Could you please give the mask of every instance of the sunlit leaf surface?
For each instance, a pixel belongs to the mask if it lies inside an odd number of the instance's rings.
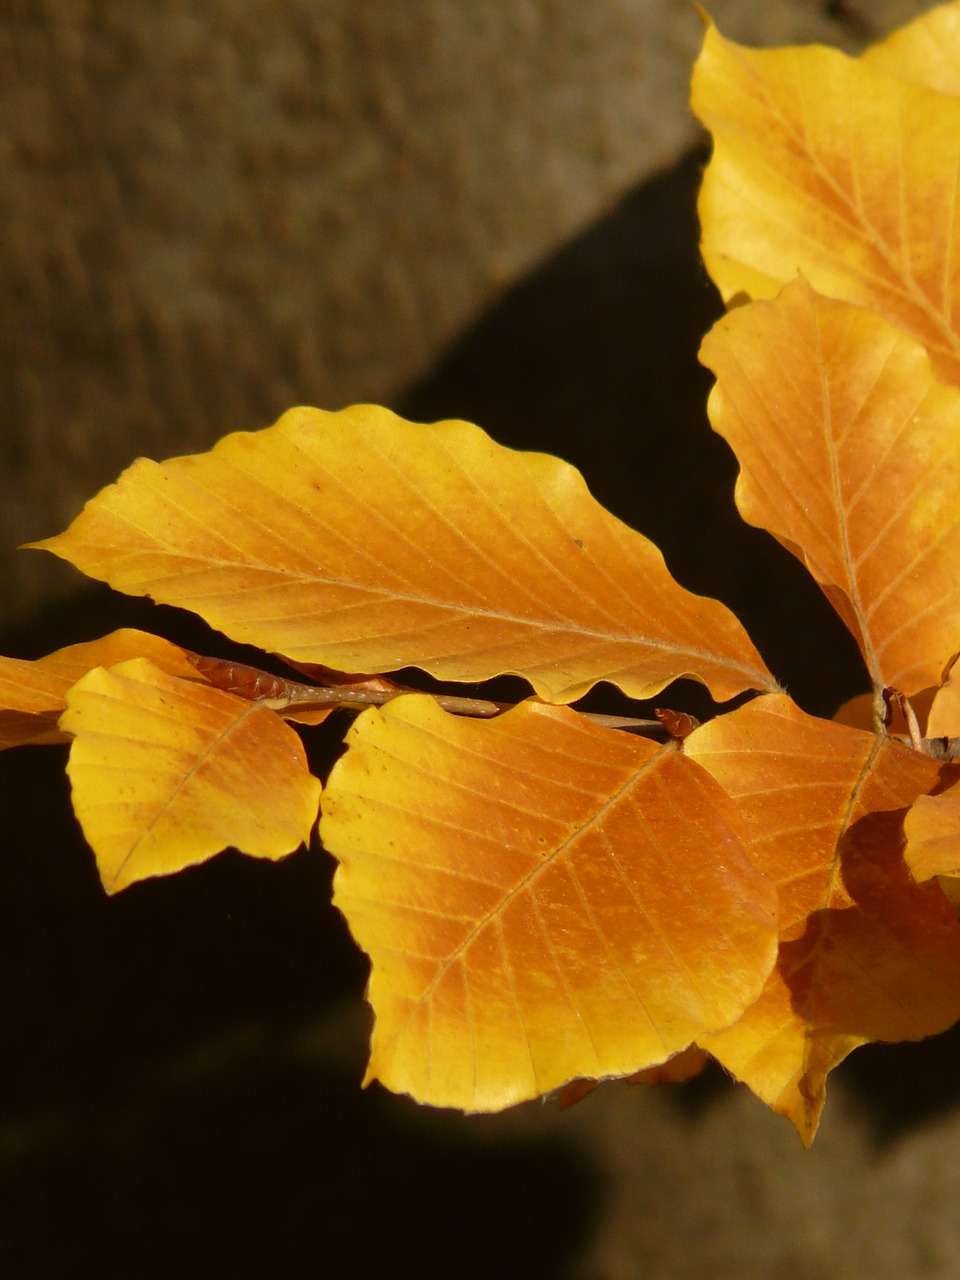
[[[21,745],[64,742],[70,739],[57,725],[64,708],[66,691],[87,672],[98,666],[110,666],[135,657],[146,657],[163,670],[189,678],[197,675],[184,650],[157,636],[132,629],[122,629],[95,640],[65,647],[37,660],[30,661],[0,656],[0,749]]]
[[[960,1017],[960,924],[937,885],[917,886],[904,862],[903,816],[915,799],[936,784],[939,768],[935,762],[893,741],[808,716],[782,694],[755,701],[694,731],[684,748],[728,790],[746,827],[746,848],[757,866],[779,886],[781,935],[779,960],[762,996],[731,1029],[698,1041],[771,1107],[790,1118],[806,1144],[814,1137],[823,1105],[826,1076],[852,1049],[871,1040],[915,1040],[946,1029]]]
[[[416,665],[443,679],[472,682],[508,672],[524,675],[547,701],[570,702],[605,678],[637,698],[651,696],[680,675],[702,679],[720,701],[750,687],[772,687],[772,680],[741,626],[723,604],[688,593],[672,580],[656,547],[598,506],[575,469],[553,457],[504,449],[467,422],[411,425],[384,409],[362,406],[334,414],[296,408],[264,432],[228,435],[210,452],[158,464],[142,458],[90,502],[66,533],[39,544],[119,589],[191,609],[232,638],[280,653],[299,663],[320,663],[343,671],[380,672]]]
[[[308,840],[318,807],[320,783],[309,774],[300,738],[273,712],[222,690],[173,676],[142,658],[107,669],[98,666],[66,693],[67,708],[60,720],[62,730],[73,737],[68,768],[76,815],[95,854],[103,885],[112,893],[146,877],[168,874],[205,860],[229,846],[256,857],[278,859]]]
[[[493,721],[473,722],[446,715],[427,697],[408,696],[359,718],[324,793],[321,836],[339,862],[334,898],[373,965],[368,995],[376,1016],[368,1077],[424,1102],[476,1111],[494,1110],[549,1091],[576,1077],[622,1076],[664,1061],[709,1027],[727,1026],[756,998],[776,951],[775,894],[742,853],[733,806],[711,778],[676,749],[592,725],[571,711],[527,702]]]
[[[695,70],[692,94],[693,109],[713,135],[714,151],[701,191],[702,250],[707,268],[726,301],[743,292],[754,298],[773,296],[783,284],[802,274],[820,293],[875,309],[928,347],[939,377],[960,382],[960,253],[960,100],[886,74],[870,65],[819,46],[757,51],[728,42],[711,26]]]
[[[701,357],[719,379],[709,401],[711,423],[733,448],[742,467],[736,490],[737,507],[748,522],[767,529],[806,564],[858,641],[873,682],[909,694],[939,683],[945,666],[960,644],[960,389],[933,380],[924,348],[869,311],[817,296],[804,281],[794,281],[775,300],[738,308],[721,319],[703,342]]]
[[[860,60],[877,70],[952,95],[960,95],[960,3],[947,3],[932,9],[866,50]]]

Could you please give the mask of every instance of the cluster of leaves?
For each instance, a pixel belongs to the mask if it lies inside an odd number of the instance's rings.
[[[338,861],[334,900],[372,963],[368,995],[375,1017],[368,1077],[430,1104],[491,1111],[565,1086],[569,1098],[605,1078],[683,1078],[711,1054],[812,1141],[830,1068],[865,1041],[919,1039],[960,1019],[960,767],[951,762],[960,709],[949,671],[960,644],[960,3],[950,3],[854,59],[822,47],[748,51],[708,28],[693,82],[693,108],[715,139],[701,194],[704,262],[731,309],[704,341],[701,357],[717,377],[708,413],[740,461],[736,505],[804,563],[858,642],[873,692],[831,722],[805,713],[781,690],[732,613],[676,584],[655,547],[598,506],[574,469],[553,457],[505,450],[466,422],[413,425],[380,408],[294,409],[265,431],[227,436],[208,454],[136,463],[92,501],[64,534],[36,544],[118,589],[192,610],[227,636],[283,658],[289,679],[194,654],[147,633],[126,630],[31,661],[0,659],[0,746],[68,740],[73,803],[108,892],[200,861],[226,847],[277,859],[310,838],[320,805],[322,842]],[[646,700],[680,677],[699,679],[718,702],[752,691],[757,695],[700,726],[666,714],[666,742],[627,732],[570,706],[600,680]],[[506,672],[524,677],[535,693],[514,707],[405,691],[384,676],[413,665],[444,682],[480,682]],[[292,723],[316,723],[340,706],[361,710],[322,793]],[[909,738],[886,713],[898,701],[911,721]]]

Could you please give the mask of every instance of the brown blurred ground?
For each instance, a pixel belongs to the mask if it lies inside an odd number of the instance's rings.
[[[695,137],[685,89],[702,27],[689,0],[483,0],[284,0],[5,0],[0,21],[0,627],[21,620],[74,581],[43,556],[13,556],[17,542],[54,532],[137,454],[163,456],[207,446],[226,430],[264,426],[293,402],[335,408],[358,399],[388,399],[427,370],[441,349],[515,280],[602,213],[643,177],[672,163]],[[768,43],[815,37],[851,45],[919,7],[899,0],[862,6],[717,0],[713,13],[732,36]]]

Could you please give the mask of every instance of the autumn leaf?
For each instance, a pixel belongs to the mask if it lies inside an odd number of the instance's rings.
[[[800,272],[819,293],[876,310],[928,348],[938,377],[960,382],[960,336],[958,326],[960,256],[952,249],[960,240],[958,180],[960,173],[960,100],[889,75],[870,64],[820,46],[756,51],[725,41],[711,25],[694,72],[691,106],[713,135],[714,151],[704,177],[699,204],[704,262],[725,299],[770,297]]]
[[[960,390],[934,380],[924,348],[870,311],[818,296],[800,279],[784,287],[777,299],[738,308],[721,319],[703,342],[700,356],[718,378],[708,404],[712,426],[729,442],[742,466],[736,489],[737,506],[746,521],[767,529],[806,565],[857,640],[875,687],[892,686],[908,695],[938,683],[960,640]]]
[[[720,701],[748,688],[773,688],[774,683],[741,625],[721,603],[693,595],[673,582],[658,550],[595,503],[576,470],[551,456],[507,450],[466,422],[411,425],[384,409],[361,406],[338,413],[295,408],[266,431],[228,435],[209,453],[155,463],[142,458],[91,501],[66,533],[38,544],[121,590],[191,609],[230,637],[281,654],[294,663],[318,663],[344,671],[381,672],[416,665],[442,679],[471,682],[510,672],[525,676],[548,701],[572,702],[600,680],[609,680],[635,698],[650,697],[680,675],[700,679]]]
[[[935,693],[926,723],[926,731],[930,737],[941,737],[952,738],[960,736],[960,681],[955,674],[951,673]]]
[[[905,860],[916,880],[924,882],[938,876],[960,877],[960,782],[955,781],[940,794],[920,796],[906,816],[904,827],[907,842]]]
[[[948,3],[933,9],[893,32],[885,39],[868,48],[861,57],[862,61],[876,70],[952,95],[960,95],[960,4]]]
[[[872,694],[861,694],[845,701],[831,719],[837,723],[868,731],[873,731],[874,698]],[[934,688],[927,688],[910,697],[908,701],[916,719],[918,729],[923,736],[927,733],[928,717],[940,691]],[[887,734],[909,741],[910,737],[910,725],[903,709],[896,700],[887,709],[889,720],[886,727]]]
[[[656,1086],[683,1083],[699,1074],[710,1060],[707,1053],[694,1044],[658,1065],[623,1077],[622,1084],[633,1085]],[[564,1110],[580,1101],[599,1086],[599,1081],[578,1079],[564,1086],[558,1093],[559,1109]]]
[[[867,1042],[914,1040],[946,1029],[960,1018],[960,926],[949,903],[936,885],[917,886],[904,863],[904,815],[917,798],[935,786],[941,766],[899,743],[806,715],[784,695],[763,697],[701,727],[687,739],[684,749],[728,791],[745,826],[747,853],[779,888],[781,942],[778,962],[759,1000],[730,1028],[697,1041],[775,1110],[790,1118],[807,1145],[817,1130],[828,1072],[856,1047]]]
[[[553,1090],[573,1078],[623,1076],[665,1061],[705,1031],[729,1025],[760,992],[776,951],[775,894],[742,851],[735,810],[712,778],[675,748],[594,726],[572,711],[527,701],[493,721],[467,721],[446,714],[427,696],[409,695],[358,718],[324,792],[321,834],[326,848],[339,860],[334,899],[372,964],[368,995],[376,1016],[367,1077],[423,1102],[471,1111],[492,1111]]]
[[[187,651],[159,637],[133,629],[120,629],[96,640],[68,646],[36,660],[24,660],[0,656],[0,750],[14,746],[66,742],[70,738],[57,725],[65,706],[67,690],[90,670],[98,666],[111,666],[131,658],[143,656],[168,673],[188,677],[194,674]]]
[[[140,658],[89,671],[66,694],[67,707],[60,720],[61,731],[73,737],[68,767],[75,813],[95,854],[104,888],[113,893],[149,876],[164,875],[205,860],[229,846],[256,857],[278,860],[308,840],[317,811],[320,783],[309,772],[300,738],[272,711],[230,693],[164,672],[151,661]]]

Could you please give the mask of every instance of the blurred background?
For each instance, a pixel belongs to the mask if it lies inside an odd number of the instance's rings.
[[[6,0],[0,13],[0,640],[0,651],[27,658],[127,623],[154,629],[209,653],[229,650],[190,619],[95,588],[49,557],[12,548],[62,529],[90,496],[140,453],[158,457],[205,448],[226,431],[264,427],[293,403],[383,402],[418,420],[465,416],[508,445],[554,452],[576,463],[603,504],[659,543],[680,582],[734,607],[774,670],[806,709],[824,714],[862,687],[853,646],[805,576],[770,539],[739,524],[731,501],[735,464],[705,423],[708,378],[695,362],[698,342],[721,308],[698,262],[695,196],[706,150],[685,101],[703,26],[687,0],[405,0],[248,0]],[[205,867],[106,900],[70,812],[61,751],[50,747],[0,756],[4,832],[0,900],[0,1252],[15,1277],[313,1274],[562,1277],[960,1277],[960,1109],[956,1108],[960,1037],[859,1051],[833,1078],[825,1121],[813,1151],[718,1071],[672,1092],[607,1087],[565,1114],[546,1102],[490,1118],[453,1117],[359,1086],[365,1050],[364,963],[329,904],[330,860],[316,847],[273,867],[227,854]],[[759,45],[820,39],[853,51],[928,7],[917,3],[717,0],[709,9],[726,35]],[[336,753],[336,735],[317,731],[309,745],[319,769]]]

